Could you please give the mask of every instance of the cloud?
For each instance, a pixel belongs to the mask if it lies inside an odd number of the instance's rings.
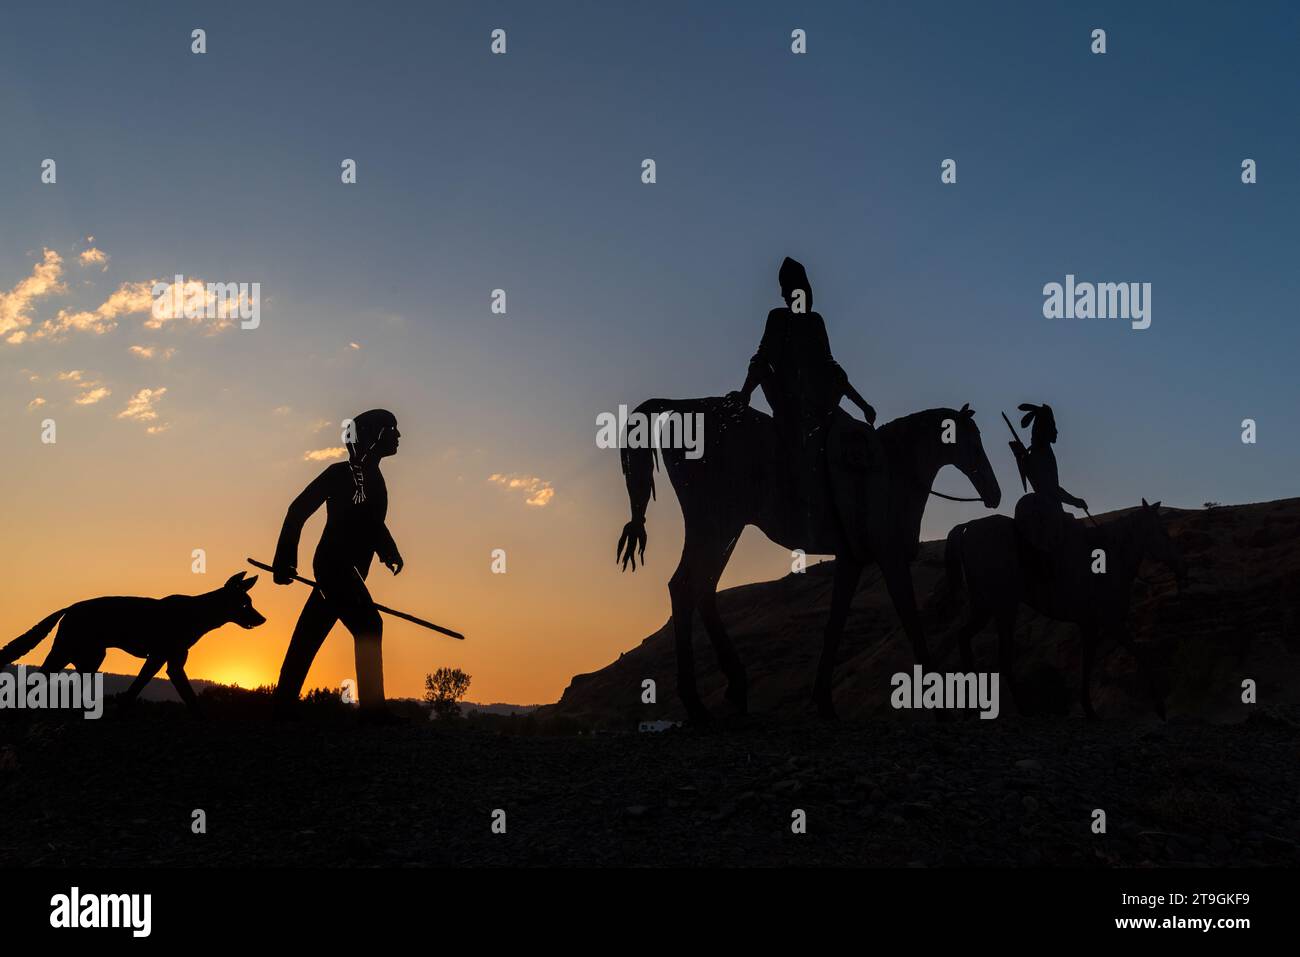
[[[488,481],[510,490],[521,491],[526,495],[525,502],[528,506],[545,507],[551,502],[555,493],[551,482],[532,476],[494,473],[488,477]]]
[[[58,373],[58,379],[62,381],[82,382],[84,374],[82,370],[70,370]]]
[[[174,355],[176,350],[170,347],[166,348],[154,346],[148,346],[132,345],[128,348],[132,354],[140,358],[148,360],[156,357],[164,361],[169,359]]]
[[[349,347],[354,350],[359,350],[362,348],[361,345],[354,341],[349,343]]]
[[[152,293],[153,282],[124,283],[94,310],[70,312],[66,309],[60,310],[53,319],[46,320],[34,334],[35,338],[59,339],[72,332],[87,332],[99,336],[116,328],[118,319],[124,316],[151,312],[153,300]]]
[[[74,400],[77,405],[91,405],[97,403],[111,394],[111,389],[102,386],[85,391]]]
[[[107,271],[107,266],[109,258],[103,251],[92,246],[79,254],[79,261],[82,266],[99,265],[103,266],[101,271]]]
[[[156,425],[147,426],[146,433],[150,435],[155,435],[166,431],[170,428],[170,424],[160,424]]]
[[[251,314],[255,301],[250,284],[226,283],[211,283],[192,278],[179,283],[160,280],[149,285],[161,287],[157,303],[151,307],[150,316],[143,325],[148,329],[159,329],[168,323],[180,319],[186,319],[192,324],[209,323],[210,331],[218,331],[233,326],[233,319],[241,317],[241,308]]]
[[[141,421],[152,421],[158,418],[155,407],[158,402],[167,391],[166,386],[155,389],[145,388],[138,391],[129,401],[126,407],[117,414],[117,418]]]
[[[28,403],[27,408],[30,411],[41,407],[47,404],[46,400],[43,397],[37,396]]]
[[[343,447],[332,447],[305,452],[303,457],[305,461],[324,461],[346,457],[348,451]]]
[[[68,287],[60,281],[63,270],[62,259],[54,250],[44,249],[42,261],[35,265],[31,275],[21,280],[8,292],[0,292],[0,334],[11,344],[22,343],[27,337],[26,329],[32,324],[31,308],[37,299],[51,295],[66,293]]]
[[[283,416],[292,412],[292,407],[287,405],[282,405],[276,407],[272,410],[273,414],[279,416]]]

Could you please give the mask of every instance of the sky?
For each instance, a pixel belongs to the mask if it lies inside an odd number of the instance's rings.
[[[463,644],[393,621],[384,634],[388,694],[420,695],[424,674],[444,665],[470,672],[472,701],[556,701],[572,676],[600,668],[662,625],[683,530],[667,481],[650,513],[646,568],[622,575],[613,558],[628,506],[616,452],[596,447],[596,416],[653,396],[714,396],[738,388],[778,292],[776,269],[787,254],[806,264],[837,360],[884,421],[927,407],[973,405],[1011,512],[1018,482],[998,412],[1032,400],[1056,408],[1062,482],[1096,513],[1154,499],[1186,508],[1296,495],[1300,172],[1300,8],[1285,3],[533,3],[25,4],[0,13],[0,432],[9,451],[0,508],[0,639],[18,635],[54,609],[94,595],[195,593],[215,588],[251,556],[269,560],[289,501],[334,457],[343,419],[375,406],[397,414],[403,446],[384,466],[404,572],[372,571],[375,599],[467,633]],[[250,687],[274,682],[306,587],[272,585],[265,575],[251,594],[268,625],[215,631],[193,649],[188,674]],[[154,318],[146,289],[178,274],[205,282],[259,282],[257,329],[226,319]],[[1080,281],[1151,283],[1151,324],[1043,317],[1043,287],[1070,274]],[[749,529],[723,579],[723,587],[784,576],[791,556]],[[336,626],[306,684],[336,687],[353,673],[351,639]],[[984,512],[981,505],[932,501],[923,525],[925,539]],[[305,531],[298,564],[307,573],[322,516]],[[947,494],[975,494],[951,468],[936,483]],[[140,662],[113,651],[104,669],[134,673]],[[793,29],[807,31],[807,54],[790,52]],[[192,29],[206,30],[207,53],[191,53]],[[1107,53],[1091,53],[1093,29],[1106,30]],[[1256,160],[1258,182],[1241,183],[1244,158]],[[943,160],[956,160],[957,183],[940,182]],[[489,51],[495,28],[506,30],[506,54]],[[490,311],[493,289],[506,290],[506,314]],[[1257,442],[1241,442],[1244,418],[1257,420]],[[341,183],[343,160],[356,160],[357,183]],[[643,159],[656,161],[656,183],[642,183]],[[56,160],[56,182],[41,182],[44,159]],[[206,574],[192,572],[194,549],[206,551]],[[496,548],[506,551],[506,574],[491,572]]]

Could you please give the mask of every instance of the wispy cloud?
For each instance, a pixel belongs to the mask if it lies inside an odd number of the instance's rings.
[[[92,246],[79,254],[79,261],[82,266],[100,265],[103,271],[107,271],[107,266],[109,259],[108,255],[101,250]]]
[[[530,506],[539,507],[546,507],[554,497],[555,491],[551,482],[534,476],[494,473],[487,478],[489,482],[500,486],[509,490],[522,492],[525,496],[525,503]]]
[[[154,346],[131,345],[128,349],[132,354],[140,358],[148,360],[156,358],[163,360],[168,360],[174,355],[176,350],[170,347],[165,348]]]
[[[62,259],[57,252],[44,248],[42,260],[34,266],[31,275],[21,280],[9,292],[0,292],[0,334],[11,344],[21,343],[28,337],[27,328],[33,323],[32,310],[36,300],[51,295],[66,293],[67,287],[61,280],[63,270]]]
[[[30,411],[41,407],[47,404],[47,402],[43,397],[37,396],[28,403],[27,408]]]
[[[46,320],[33,335],[34,338],[59,340],[74,332],[102,335],[116,328],[119,319],[124,316],[151,313],[153,300],[151,281],[124,283],[94,310],[70,311],[62,308],[53,319]]]
[[[100,386],[84,392],[75,398],[76,405],[91,405],[97,403],[111,394],[110,388]]]
[[[123,410],[117,414],[117,418],[139,421],[155,421],[158,417],[156,405],[167,391],[166,386],[155,389],[145,388],[140,390],[132,396]]]
[[[303,458],[307,461],[325,461],[342,458],[347,455],[347,450],[343,447],[328,448],[313,450],[305,452]]]

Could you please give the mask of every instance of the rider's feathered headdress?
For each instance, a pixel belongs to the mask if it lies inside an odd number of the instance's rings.
[[[1040,439],[1045,438],[1047,434],[1055,429],[1054,413],[1049,405],[1045,404],[1037,405],[1029,403],[1022,403],[1017,408],[1025,413],[1021,421],[1021,428],[1032,427],[1031,440],[1034,444],[1040,444]]]

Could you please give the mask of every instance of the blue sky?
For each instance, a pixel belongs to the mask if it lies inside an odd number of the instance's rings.
[[[1300,465],[1297,376],[1300,12],[1291,4],[534,3],[521,4],[42,4],[6,9],[0,39],[0,294],[15,289],[48,247],[68,260],[69,293],[34,306],[37,324],[61,306],[93,307],[119,283],[175,275],[262,283],[262,329],[206,335],[183,329],[155,337],[175,358],[146,364],[127,351],[139,323],[125,318],[114,333],[0,347],[5,396],[0,428],[27,443],[35,427],[27,403],[59,370],[86,369],[113,389],[103,412],[70,408],[64,421],[80,469],[161,477],[185,515],[185,483],[216,475],[228,509],[271,538],[287,500],[315,469],[302,453],[334,442],[310,428],[379,404],[398,412],[405,439],[394,482],[409,496],[437,500],[418,529],[446,556],[509,538],[540,565],[558,548],[613,601],[629,603],[627,634],[607,639],[619,651],[668,613],[662,589],[680,540],[680,517],[663,499],[652,512],[653,574],[604,580],[627,505],[615,454],[595,448],[595,415],[654,395],[695,396],[737,389],[777,294],[776,267],[789,254],[807,265],[837,358],[884,420],[934,405],[973,404],[1011,510],[1016,478],[997,411],[1044,400],[1058,410],[1062,482],[1099,512],[1149,498],[1184,506],[1290,497]],[[1042,286],[1070,272],[1082,280],[1151,282],[1152,326],[1042,317]],[[150,436],[111,415],[139,388],[165,388],[166,433]],[[751,532],[726,583],[782,575],[789,559]],[[535,477],[555,489],[551,505],[533,509],[485,481],[495,473]],[[926,514],[927,538],[980,509],[936,502]],[[109,255],[108,272],[72,267],[78,251],[92,245]],[[59,483],[48,465],[19,460],[19,479]],[[508,54],[489,55],[489,31],[508,30]],[[358,185],[339,184],[342,159],[358,160]],[[43,158],[58,159],[58,185],[38,181]],[[1258,445],[1240,443],[1240,421],[1258,419]],[[788,52],[793,28],[808,31],[808,55]],[[208,54],[190,54],[192,28],[208,30]],[[958,184],[940,184],[939,162],[957,159]],[[507,316],[489,313],[489,293],[507,290]],[[1108,53],[1089,53],[1092,28],[1107,30]],[[1244,157],[1258,161],[1259,183],[1239,182]],[[644,157],[656,159],[658,183],[639,182]],[[970,494],[960,475],[943,474],[944,491]]]

